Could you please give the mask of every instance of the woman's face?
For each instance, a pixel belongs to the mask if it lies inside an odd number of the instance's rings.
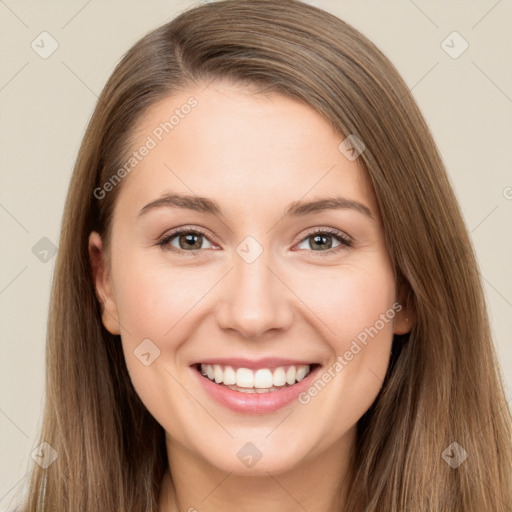
[[[341,137],[310,106],[277,94],[262,96],[220,82],[171,96],[150,109],[137,126],[132,148],[136,153],[120,175],[122,187],[115,206],[110,251],[103,254],[99,235],[91,233],[90,250],[98,270],[94,273],[98,292],[106,300],[102,323],[110,331],[121,336],[127,366],[135,389],[146,407],[167,432],[167,445],[204,463],[232,473],[251,474],[279,473],[334,450],[343,451],[354,444],[356,423],[376,398],[388,365],[393,332],[404,332],[405,308],[399,313],[394,278],[375,201],[354,152],[340,150]],[[211,363],[210,378],[201,374],[200,363]],[[234,380],[245,392],[227,388]],[[302,379],[306,363],[312,371]],[[111,193],[108,185],[96,195]]]

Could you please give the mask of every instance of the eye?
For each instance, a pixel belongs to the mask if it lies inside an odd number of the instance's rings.
[[[182,228],[174,231],[164,236],[158,243],[163,249],[194,254],[204,248],[203,242],[209,243],[211,248],[216,248],[209,240],[208,236],[198,229]],[[317,229],[309,233],[299,244],[309,243],[309,250],[316,252],[327,252],[331,253],[349,247],[353,246],[351,239],[340,231],[325,228],[323,229]],[[338,243],[333,248],[333,239]]]
[[[344,234],[336,230],[326,229],[316,229],[305,237],[300,243],[301,244],[308,243],[311,251],[318,252],[335,252],[347,247],[352,247],[352,241]],[[338,245],[333,247],[333,243],[332,239],[335,239],[338,243]]]
[[[206,241],[211,244],[206,235],[197,229],[186,229],[182,228],[165,235],[157,244],[165,249],[193,253],[204,248],[202,243]]]

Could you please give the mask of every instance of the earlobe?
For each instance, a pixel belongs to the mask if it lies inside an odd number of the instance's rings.
[[[101,237],[96,231],[90,232],[88,246],[92,275],[97,297],[101,305],[102,317],[102,322],[105,328],[113,334],[120,335],[118,313],[112,286],[111,275],[106,255],[103,246]]]
[[[401,311],[398,311],[395,317],[394,324],[393,333],[400,335],[405,334],[410,332],[414,326],[416,322],[416,314],[415,310],[413,306],[407,298],[407,301],[399,301],[402,307]]]

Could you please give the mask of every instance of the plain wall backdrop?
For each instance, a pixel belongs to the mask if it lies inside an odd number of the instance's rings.
[[[124,53],[143,35],[199,2],[163,0],[136,1],[45,1],[0,0],[0,38],[2,61],[0,68],[0,170],[0,224],[2,244],[0,274],[1,342],[0,379],[0,510],[13,510],[13,497],[21,488],[37,443],[44,402],[45,337],[51,279],[67,187],[81,139],[102,87]],[[392,0],[319,0],[306,2],[332,12],[368,36],[391,60],[407,82],[433,133],[459,201],[476,250],[508,399],[512,399],[512,153],[512,0],[449,1]]]

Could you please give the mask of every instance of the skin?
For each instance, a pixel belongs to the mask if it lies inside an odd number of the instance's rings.
[[[99,233],[91,232],[89,247],[97,293],[104,303],[103,324],[111,333],[120,334],[126,361],[134,387],[148,410],[165,429],[170,473],[165,476],[160,497],[161,511],[173,511],[169,501],[174,488],[181,511],[217,512],[223,510],[282,512],[304,509],[313,512],[341,511],[348,486],[336,487],[352,475],[351,456],[355,446],[357,422],[375,400],[388,366],[393,334],[408,332],[414,323],[414,313],[403,308],[306,406],[295,401],[274,413],[251,415],[233,412],[214,402],[196,381],[188,364],[211,357],[292,357],[319,362],[327,368],[349,349],[353,340],[402,298],[397,289],[373,192],[357,160],[350,161],[337,149],[342,139],[314,109],[299,101],[273,93],[265,95],[218,81],[171,96],[151,108],[136,126],[132,149],[138,149],[157,126],[193,95],[199,104],[125,177],[114,209],[111,246],[104,248]],[[282,216],[290,202],[332,197],[334,193],[365,204],[375,216],[375,221],[353,209],[327,210],[295,218]],[[223,216],[164,206],[139,217],[139,210],[165,192],[176,192],[212,198],[222,206]],[[179,235],[171,242],[176,252],[158,246],[159,238],[184,225],[206,232],[195,256],[179,251]],[[318,249],[309,231],[315,228],[332,228],[353,239],[353,247],[340,247],[336,238],[329,236]],[[143,365],[133,352],[143,339],[149,339],[160,349],[160,356],[149,366]],[[264,250],[251,265],[238,255],[236,248],[248,236],[254,237]],[[263,457],[249,469],[235,455],[247,441],[257,446]]]

